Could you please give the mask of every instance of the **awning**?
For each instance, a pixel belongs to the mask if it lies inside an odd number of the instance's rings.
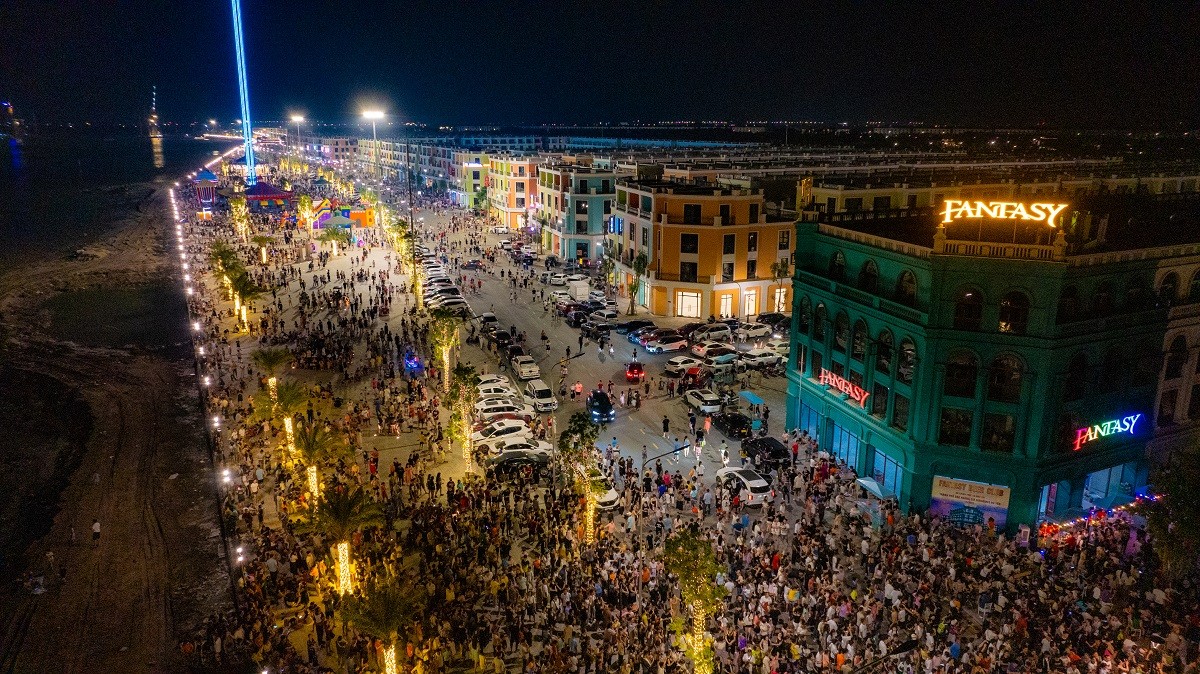
[[[857,483],[878,499],[882,500],[894,498],[895,494],[872,478],[858,478]]]
[[[746,400],[749,404],[756,405],[761,405],[765,403],[759,396],[750,391],[742,390],[739,395],[742,399]]]

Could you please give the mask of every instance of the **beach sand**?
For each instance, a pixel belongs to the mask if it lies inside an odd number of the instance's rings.
[[[18,467],[0,476],[5,518],[32,518],[33,532],[49,531],[19,555],[4,550],[6,581],[0,591],[0,672],[178,671],[186,667],[176,648],[181,636],[188,636],[205,615],[226,610],[229,595],[212,490],[214,482],[199,417],[191,362],[170,359],[181,350],[167,345],[85,345],[55,337],[52,297],[85,289],[121,290],[175,282],[165,189],[156,191],[108,236],[88,245],[86,254],[28,264],[0,277],[0,322],[5,340],[1,358],[9,381],[32,390],[4,391],[10,414],[13,400],[32,402],[27,413],[46,417],[6,430],[5,464]],[[17,582],[14,571],[44,573],[45,592],[33,594]],[[91,542],[92,520],[100,520],[102,534],[97,548]],[[58,569],[65,569],[65,582],[57,581]]]

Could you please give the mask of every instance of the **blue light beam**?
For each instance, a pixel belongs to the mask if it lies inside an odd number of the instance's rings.
[[[240,0],[231,0],[234,26],[235,48],[237,60],[238,77],[242,122],[242,128],[245,150],[246,174],[245,180],[247,187],[255,185],[257,181],[256,176],[254,151],[253,146],[253,134],[250,113],[247,80],[246,60],[244,50],[244,43]]]

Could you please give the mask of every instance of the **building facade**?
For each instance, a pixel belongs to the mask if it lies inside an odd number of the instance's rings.
[[[489,159],[486,152],[478,151],[459,150],[454,153],[454,158],[451,167],[450,195],[454,203],[461,207],[475,209],[486,208],[486,189],[489,167]]]
[[[1199,201],[1148,197],[1136,200],[1102,199],[1067,206],[1056,226],[1001,218],[952,219],[944,210],[915,209],[904,214],[867,212],[805,213],[796,227],[792,352],[788,370],[788,428],[802,428],[862,477],[872,478],[906,510],[930,511],[968,523],[994,521],[1000,528],[1068,518],[1130,500],[1148,482],[1148,450],[1173,451],[1195,441],[1200,419],[1200,371],[1195,353],[1200,342],[1200,229],[1175,227],[1179,217],[1200,218]]]
[[[488,215],[511,230],[516,230],[529,227],[534,221],[533,215],[537,212],[536,204],[537,194],[537,172],[540,159],[536,156],[499,154],[489,156],[487,181]]]
[[[766,215],[761,190],[721,188],[658,180],[620,179],[617,183],[613,215],[609,221],[610,243],[608,247],[615,260],[615,283],[623,293],[633,287],[637,255],[644,252],[650,264],[637,292],[635,302],[656,315],[702,318],[710,316],[747,317],[766,312],[786,311],[790,305],[789,271],[779,264],[790,263],[794,242],[792,219]]]
[[[615,195],[616,173],[579,164],[554,163],[541,165],[538,169],[537,220],[541,229],[541,241],[543,250],[564,260],[573,260],[581,264],[592,264],[603,257],[606,231]]]

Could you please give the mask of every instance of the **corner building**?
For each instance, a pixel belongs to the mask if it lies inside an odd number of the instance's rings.
[[[1200,363],[1196,327],[1200,306],[1200,200],[1191,195],[1092,195],[1068,205],[1054,226],[1016,219],[964,218],[945,223],[942,209],[838,213],[806,211],[796,226],[792,348],[788,371],[787,425],[818,437],[820,446],[897,497],[903,510],[931,511],[966,523],[994,521],[1000,528],[1064,519],[1131,500],[1148,482],[1148,447],[1163,455],[1195,443],[1200,414]],[[1055,195],[1041,195],[1029,201],[1056,202]]]

